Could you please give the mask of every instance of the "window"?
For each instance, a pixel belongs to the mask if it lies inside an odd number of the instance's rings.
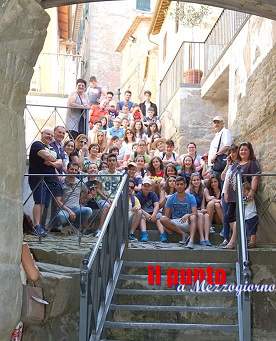
[[[150,0],[136,0],[136,8],[137,10],[146,11],[150,11],[151,9],[150,4]]]

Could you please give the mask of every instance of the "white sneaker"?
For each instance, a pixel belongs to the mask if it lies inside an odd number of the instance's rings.
[[[96,231],[94,236],[97,238],[99,238],[101,231],[99,228],[97,231]]]
[[[215,233],[216,231],[214,226],[211,226],[209,232],[210,233]]]
[[[192,241],[188,241],[190,242],[186,245],[186,248],[190,249],[194,249],[194,243]]]

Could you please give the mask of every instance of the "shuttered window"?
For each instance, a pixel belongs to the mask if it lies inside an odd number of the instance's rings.
[[[136,8],[137,10],[146,11],[150,11],[151,9],[150,4],[150,0],[136,0]]]

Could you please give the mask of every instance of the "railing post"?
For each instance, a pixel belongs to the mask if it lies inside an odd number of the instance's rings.
[[[82,266],[80,274],[80,313],[79,334],[79,341],[87,341],[88,339],[88,281],[89,283],[88,276],[88,259],[85,258],[82,263]]]
[[[242,176],[239,170],[236,177],[237,188],[236,195],[236,201],[237,205],[236,209],[238,245],[238,260],[239,264],[238,285],[243,284],[241,285],[249,284],[251,279],[251,273],[249,267],[249,263],[247,245],[247,239],[244,221],[243,197],[242,188]],[[238,298],[239,302],[238,303],[239,308],[238,312],[239,316],[239,341],[251,341],[251,307],[250,292],[246,291],[247,292],[242,291]]]

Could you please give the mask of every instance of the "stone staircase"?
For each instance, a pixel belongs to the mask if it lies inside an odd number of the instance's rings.
[[[179,293],[174,288],[168,289],[166,283],[166,268],[172,267],[177,269],[191,267],[189,268],[213,266],[215,268],[221,267],[227,271],[227,283],[235,283],[235,252],[219,250],[198,249],[194,250],[178,249],[155,249],[151,250],[135,249],[128,249],[126,253],[123,268],[119,278],[111,306],[104,327],[102,340],[131,341],[144,341],[149,340],[153,341],[182,340],[186,337],[196,337],[198,341],[233,341],[238,340],[237,298],[234,293],[192,293],[188,291]],[[162,270],[161,286],[152,286],[147,283],[147,265],[160,265]]]

